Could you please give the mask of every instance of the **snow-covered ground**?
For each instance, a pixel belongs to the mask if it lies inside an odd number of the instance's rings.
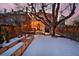
[[[53,38],[50,36],[39,35],[35,35],[35,39],[33,41],[29,46],[25,52],[24,52],[23,56],[79,56],[79,42],[76,42],[72,40],[65,38],[57,37],[53,37]]]

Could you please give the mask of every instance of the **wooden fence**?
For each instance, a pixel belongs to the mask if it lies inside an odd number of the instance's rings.
[[[56,33],[66,37],[70,38],[74,40],[79,41],[79,27],[75,26],[67,26],[63,27],[59,27],[56,29]]]

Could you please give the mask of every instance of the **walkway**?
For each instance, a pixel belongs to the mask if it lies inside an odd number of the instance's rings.
[[[72,40],[65,38],[57,37],[53,37],[53,38],[50,36],[39,35],[35,35],[35,39],[33,41],[24,53],[23,56],[76,56],[74,55],[79,56],[79,42],[76,42]]]

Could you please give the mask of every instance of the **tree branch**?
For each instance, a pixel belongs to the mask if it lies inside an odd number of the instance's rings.
[[[46,23],[44,24],[50,26],[48,22],[45,21],[43,17],[41,17],[38,15],[35,16],[37,17],[41,20],[39,21],[43,21],[43,23]]]
[[[60,3],[57,3],[57,6],[55,16],[55,23],[57,23],[58,13],[59,13]]]
[[[73,9],[72,9],[70,14],[63,19],[58,22],[57,25],[61,23],[63,21],[64,21],[74,15],[76,7],[74,2],[73,7]]]
[[[46,15],[46,13],[44,9],[44,4],[42,2],[42,6],[41,6],[44,16],[49,23],[51,23]]]
[[[54,21],[55,13],[55,9],[56,3],[52,4],[52,15]]]
[[[36,10],[33,4],[34,3],[31,4],[32,8],[30,9],[34,9],[31,11],[34,12],[32,15],[36,16],[35,19],[38,20],[36,17],[38,17],[42,23],[49,26],[49,25],[44,19],[44,18],[39,16],[36,12]]]

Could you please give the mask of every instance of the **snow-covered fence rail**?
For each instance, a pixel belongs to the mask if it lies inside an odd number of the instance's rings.
[[[6,46],[0,50],[1,54],[0,55],[7,56],[19,56],[23,54],[26,49],[30,44],[34,38],[33,34],[32,36],[31,34],[28,38],[28,35],[26,39],[26,37],[24,37],[19,40],[14,42],[8,46]],[[21,44],[22,41],[23,44]],[[1,51],[2,49],[2,53]],[[8,54],[7,55],[7,53],[8,53]]]
[[[28,37],[29,36],[19,38],[17,38],[19,39],[13,42],[8,43],[6,46],[0,49],[0,54],[4,53],[6,51],[17,44],[24,39]]]
[[[27,39],[29,40],[25,41],[23,46],[14,52],[11,56],[19,56],[23,54],[26,49],[32,41],[32,39]]]
[[[18,41],[14,42],[11,44],[12,45],[6,46],[0,49],[0,54],[1,54],[10,48],[16,45],[18,42],[16,42]]]
[[[0,55],[5,56],[9,56],[18,49],[25,43],[21,42],[19,43],[13,47],[9,49]]]

